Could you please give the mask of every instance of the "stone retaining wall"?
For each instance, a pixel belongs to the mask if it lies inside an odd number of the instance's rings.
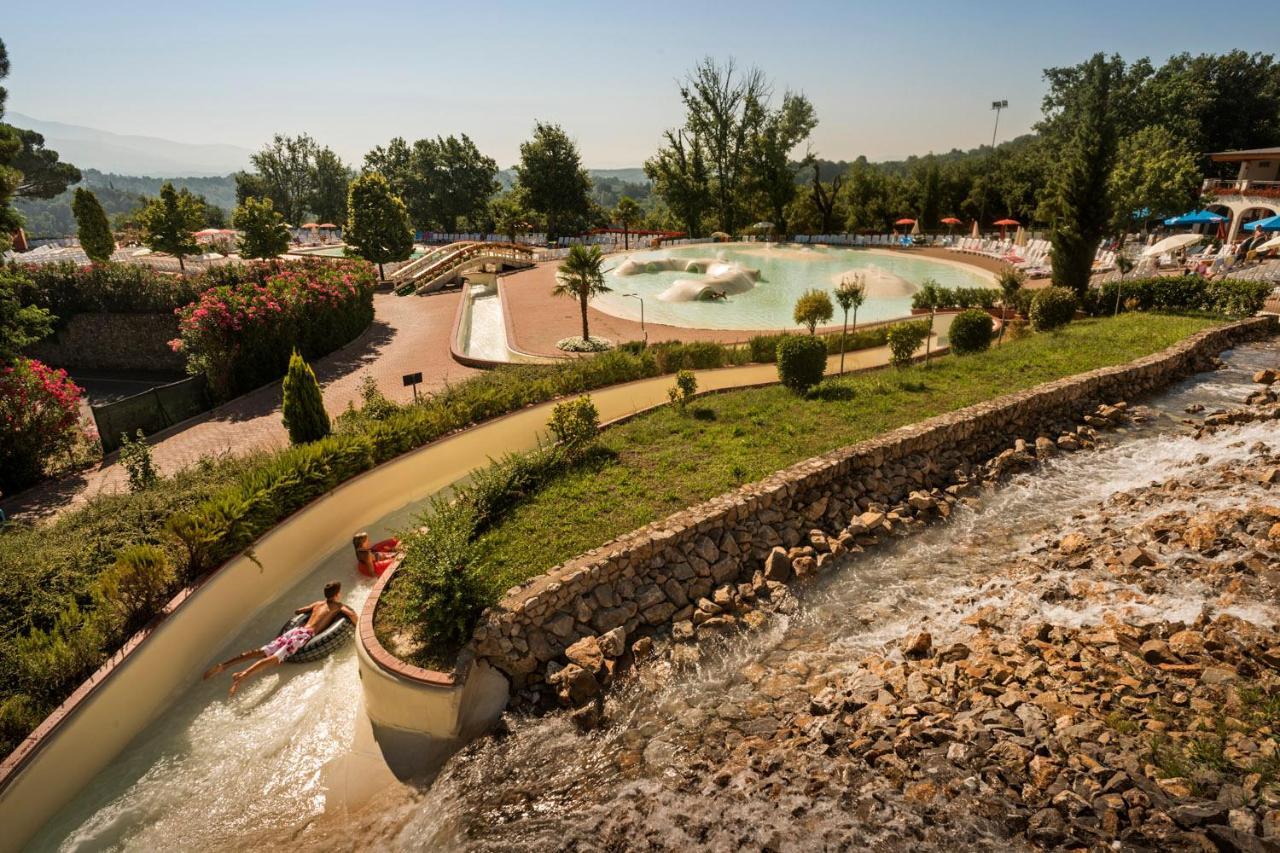
[[[55,334],[28,348],[26,354],[48,364],[72,370],[81,369],[185,373],[185,357],[170,350],[168,342],[178,336],[177,317],[171,313],[82,313],[70,317]]]
[[[735,583],[763,570],[771,580],[789,580],[790,565],[776,575],[766,563],[777,548],[791,548],[808,540],[811,529],[848,531],[868,522],[868,507],[893,505],[917,490],[944,487],[954,480],[954,471],[993,457],[1020,438],[1032,443],[1039,436],[1054,437],[1099,404],[1141,397],[1212,364],[1211,357],[1240,341],[1275,333],[1276,317],[1258,317],[1201,332],[1152,356],[1055,381],[894,430],[876,438],[798,463],[759,481],[649,525],[573,559],[511,591],[482,617],[473,639],[477,654],[510,676],[516,688],[542,683],[548,665],[579,639],[613,632],[606,642],[616,646],[620,627],[629,639],[691,618],[695,602],[725,584]]]

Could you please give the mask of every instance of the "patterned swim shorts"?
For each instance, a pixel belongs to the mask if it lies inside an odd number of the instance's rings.
[[[314,635],[311,629],[305,626],[301,626],[290,629],[260,649],[268,657],[275,657],[281,664],[289,657],[294,654],[309,642]]]

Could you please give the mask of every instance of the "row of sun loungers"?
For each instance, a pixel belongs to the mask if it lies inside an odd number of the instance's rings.
[[[909,245],[912,238],[894,234],[872,235],[865,235],[842,233],[844,234],[795,235],[794,242],[802,244],[816,244],[850,246],[886,246],[897,247],[903,245],[904,239]]]

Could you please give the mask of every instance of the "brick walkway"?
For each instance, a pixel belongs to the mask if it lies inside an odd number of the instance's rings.
[[[374,295],[375,319],[369,330],[352,344],[317,361],[313,366],[323,387],[326,409],[335,418],[353,401],[358,402],[362,376],[372,374],[387,397],[399,401],[411,399],[413,391],[402,386],[402,375],[422,371],[424,381],[419,391],[431,391],[476,372],[451,360],[448,341],[459,294],[456,290],[427,296],[399,297],[392,294]],[[166,475],[198,461],[201,457],[231,452],[241,453],[283,446],[288,441],[280,416],[281,388],[275,382],[150,438],[157,469]],[[0,506],[12,517],[45,517],[78,504],[95,494],[125,489],[126,474],[113,457],[98,467],[42,484],[0,502]]]

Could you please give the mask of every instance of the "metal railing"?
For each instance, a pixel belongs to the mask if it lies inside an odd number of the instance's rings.
[[[1280,193],[1280,181],[1231,180],[1207,179],[1202,184],[1202,194],[1228,194],[1274,196]]]

